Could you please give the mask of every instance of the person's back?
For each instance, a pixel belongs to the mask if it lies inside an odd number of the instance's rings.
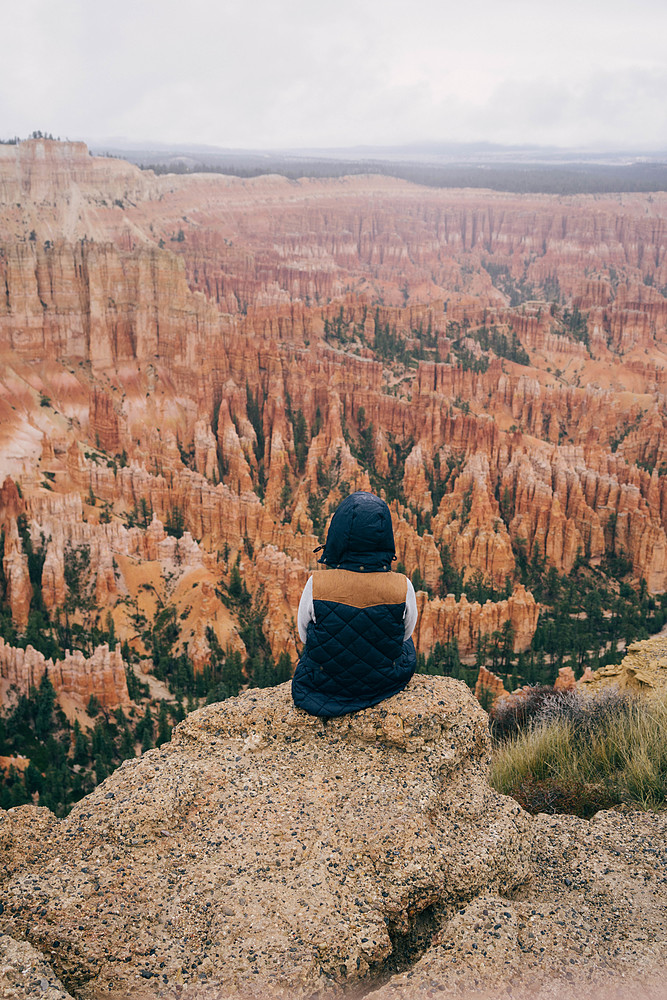
[[[390,571],[395,552],[390,512],[384,501],[370,493],[358,492],[348,497],[335,512],[320,562],[331,568],[310,578],[301,597],[298,619],[300,636],[305,645],[292,682],[294,703],[314,715],[332,717],[363,709],[395,694],[406,686],[416,667],[416,655],[411,636],[417,617],[414,589],[406,576]]]

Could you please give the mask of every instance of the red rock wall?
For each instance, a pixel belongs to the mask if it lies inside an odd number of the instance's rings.
[[[103,708],[111,710],[121,706],[127,707],[130,702],[126,683],[125,666],[118,649],[112,652],[107,645],[99,646],[91,657],[87,658],[77,651],[66,654],[65,659],[54,662],[29,646],[25,649],[11,647],[0,637],[0,676],[7,686],[16,688],[19,693],[27,695],[31,687],[38,688],[43,675],[47,674],[58,696],[65,695],[72,699],[80,708],[85,709],[91,696],[96,697]]]
[[[418,651],[427,654],[437,642],[445,643],[457,639],[460,654],[465,656],[475,652],[479,636],[491,635],[495,631],[501,632],[507,622],[511,623],[514,634],[514,648],[516,652],[524,650],[529,646],[537,624],[539,608],[532,595],[522,585],[518,585],[508,599],[497,602],[488,601],[482,605],[477,602],[469,603],[464,593],[458,602],[452,593],[444,599],[436,598],[429,601],[425,592],[418,592],[418,602],[419,619],[414,635],[415,645]]]

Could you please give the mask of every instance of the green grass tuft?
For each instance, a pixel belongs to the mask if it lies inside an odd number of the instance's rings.
[[[491,783],[497,791],[513,796],[529,812],[569,813],[588,818],[600,809],[622,804],[642,810],[664,809],[667,792],[667,693],[632,697],[604,692],[594,696],[575,692],[549,702],[544,712],[535,716],[525,728],[496,745],[491,773]]]

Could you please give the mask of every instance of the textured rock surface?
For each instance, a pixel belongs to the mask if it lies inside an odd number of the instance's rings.
[[[537,816],[532,823],[530,858],[534,878],[510,900],[493,893],[482,894],[458,912],[439,933],[437,940],[411,970],[393,978],[385,987],[370,994],[374,1000],[403,1000],[434,995],[495,997],[507,995],[545,1000],[568,1000],[585,995],[606,1000],[634,997],[661,1000],[667,993],[667,814],[600,812],[590,822],[567,816]]]
[[[26,838],[43,822],[42,811],[27,807],[4,814],[0,835],[8,845],[0,897],[0,928],[16,937],[25,936],[46,954],[71,992],[82,997],[125,996],[138,985],[157,995],[181,984],[218,983],[221,990],[264,996],[284,988],[294,997],[323,990],[330,995],[380,974],[422,947],[439,922],[481,891],[511,892],[528,877],[528,818],[513,801],[492,791],[486,781],[489,745],[485,715],[461,682],[416,677],[405,691],[376,707],[326,724],[292,707],[289,684],[270,691],[254,691],[190,715],[175,732],[172,743],[125,764],[62,820],[44,829],[33,858],[22,859],[16,842],[23,822]]]
[[[44,1000],[72,1000],[71,996],[65,989],[42,954],[25,941],[16,941],[5,935],[0,935],[0,996],[5,1000],[26,1000],[40,997]]]
[[[627,653],[620,664],[612,664],[594,671],[590,671],[582,677],[580,683],[586,690],[594,691],[609,685],[614,685],[622,689],[637,692],[649,693],[653,691],[665,691],[667,687],[667,635],[662,634],[646,640],[634,643],[629,646]]]
[[[592,998],[662,1000],[667,986],[667,814],[601,812],[589,821],[563,816],[527,816],[512,800],[495,794],[487,784],[488,739],[485,715],[461,683],[441,678],[415,678],[405,691],[377,707],[326,724],[292,708],[287,684],[271,691],[254,691],[190,715],[175,732],[172,743],[125,764],[62,820],[29,805],[0,814],[0,931],[37,947],[72,995],[83,1000],[171,997],[213,1000],[222,996],[328,996],[370,994],[381,1000],[410,1000],[414,996],[575,998],[584,988]]]

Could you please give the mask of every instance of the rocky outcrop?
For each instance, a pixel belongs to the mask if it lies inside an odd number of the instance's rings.
[[[532,594],[519,584],[508,599],[495,602],[487,601],[482,605],[477,602],[470,603],[464,593],[458,602],[452,593],[444,599],[436,598],[429,600],[426,593],[422,591],[417,594],[419,617],[414,636],[416,648],[425,654],[432,649],[436,642],[446,643],[456,639],[461,656],[476,652],[479,637],[489,636],[495,632],[502,633],[504,627],[511,626],[513,638],[513,648],[517,652],[529,646],[537,625],[539,614],[539,607]]]
[[[90,436],[97,446],[113,454],[121,453],[120,423],[118,414],[115,409],[112,396],[96,387],[92,390],[89,406]]]
[[[558,675],[554,683],[554,691],[558,692],[571,691],[575,690],[576,684],[575,675],[572,667],[568,666],[559,668]]]
[[[397,558],[406,568],[410,576],[417,570],[425,584],[436,592],[439,588],[442,566],[441,558],[433,536],[429,533],[419,534],[413,525],[409,512],[402,510],[393,519]],[[411,519],[406,521],[404,515]]]
[[[16,941],[6,935],[0,935],[0,994],[7,1000],[24,1000],[41,995],[49,1000],[72,1000],[71,996],[65,989],[42,954],[25,941]]]
[[[665,925],[667,910],[661,885],[665,876],[663,856],[657,845],[662,843],[667,829],[665,814],[599,812],[590,822],[570,816],[539,815],[532,820],[530,858],[533,877],[512,900],[495,893],[483,893],[457,912],[416,964],[369,995],[374,1000],[412,1000],[440,995],[455,998],[511,996],[521,1000],[577,1000],[584,994],[595,1000],[617,1000],[629,996],[661,1000],[667,990]]]
[[[269,691],[256,690],[190,715],[175,732],[171,743],[126,763],[55,826],[26,871],[16,843],[17,816],[4,814],[14,830],[1,889],[0,930],[26,938],[43,952],[69,990],[90,998],[127,995],[140,982],[149,997],[167,994],[183,986],[247,995],[335,996],[390,969],[471,898],[489,890],[509,894],[528,877],[528,818],[512,800],[491,791],[486,779],[490,747],[485,715],[462,683],[442,678],[414,678],[404,692],[373,708],[325,723],[293,707],[288,684]],[[33,814],[25,808],[27,834]]]
[[[611,664],[593,671],[589,671],[581,678],[579,683],[585,690],[594,692],[611,685],[625,691],[648,694],[654,692],[664,692],[667,688],[667,636],[662,634],[649,639],[631,644],[625,656],[620,664]]]
[[[481,666],[479,672],[474,691],[475,696],[480,703],[491,713],[496,700],[506,696],[507,692],[501,678],[497,675],[483,666]]]
[[[618,982],[640,984],[647,999],[658,1000],[665,985],[667,907],[661,887],[667,872],[659,846],[667,834],[663,815],[602,812],[589,821],[567,816],[530,816],[488,786],[489,739],[486,717],[463,684],[452,679],[415,677],[403,692],[373,708],[325,723],[294,708],[287,684],[270,691],[255,690],[192,714],[174,731],[172,742],[127,762],[62,820],[29,805],[0,814],[0,932],[28,942],[72,994],[90,1000],[105,997],[173,998],[342,996],[353,990],[384,1000],[388,997],[493,995],[500,989],[520,998],[574,997]],[[2,940],[10,955],[17,944]]]
[[[78,708],[86,709],[91,696],[95,697],[104,709],[114,709],[120,706],[128,706],[130,701],[126,682],[125,665],[119,650],[111,651],[106,644],[98,647],[88,659],[79,651],[67,652],[64,659],[55,661],[48,659],[29,645],[24,649],[12,647],[0,637],[0,677],[7,687],[14,687],[21,694],[27,695],[32,687],[38,688],[42,677],[46,673],[60,701],[72,700]]]
[[[192,297],[188,290],[181,260],[150,245],[128,251],[104,240],[98,243],[84,240],[72,244],[60,242],[46,245],[16,243],[3,247],[0,257],[0,273],[7,290],[0,303],[0,346],[25,357],[64,356],[90,361],[95,368],[141,360],[147,364],[162,356],[176,360],[193,371],[199,358],[206,355],[206,343],[220,337],[221,314],[201,297]],[[118,434],[105,400],[93,398],[93,420],[99,427],[100,440],[113,444]]]
[[[471,456],[463,473],[457,477],[452,491],[444,496],[432,524],[434,534],[442,544],[447,546],[453,564],[464,569],[467,579],[479,571],[496,586],[502,587],[507,579],[513,576],[515,563],[510,536],[502,519],[499,505],[494,496],[491,481],[488,457],[482,453]]]
[[[0,525],[4,528],[11,523],[16,521],[20,513],[23,513],[25,506],[19,492],[17,485],[13,479],[6,477],[0,489]]]
[[[28,562],[27,557],[23,550],[15,521],[11,521],[7,530],[4,535],[3,571],[6,584],[6,593],[7,601],[11,610],[12,621],[19,631],[24,630],[27,624],[33,595],[32,585],[30,580]]]
[[[260,593],[261,597],[266,603],[266,630],[274,658],[284,651],[288,651],[293,659],[296,659],[298,635],[296,628],[296,614],[300,598],[308,576],[307,572],[299,561],[291,559],[283,552],[279,551],[276,546],[270,545],[263,548],[258,552],[254,561],[242,564],[243,574],[252,590]]]
[[[146,196],[151,187],[150,178],[130,164],[116,158],[92,157],[85,143],[42,139],[30,139],[13,146],[4,144],[0,152],[0,199],[4,205],[20,207],[23,201],[33,202],[45,209],[41,239],[54,235],[49,225],[48,208],[53,209],[62,214],[59,221],[68,214],[66,208],[74,191],[91,204],[105,209],[105,197],[117,201],[137,201]],[[92,218],[79,216],[79,223],[92,222]]]
[[[253,430],[246,417],[246,423],[244,440],[245,449],[242,445],[235,423],[232,421],[227,400],[223,398],[218,409],[218,416],[217,439],[220,457],[224,467],[225,481],[231,490],[240,494],[253,491],[253,483],[247,458],[252,454],[252,443],[248,446],[248,441],[253,442],[249,432],[256,438]]]

